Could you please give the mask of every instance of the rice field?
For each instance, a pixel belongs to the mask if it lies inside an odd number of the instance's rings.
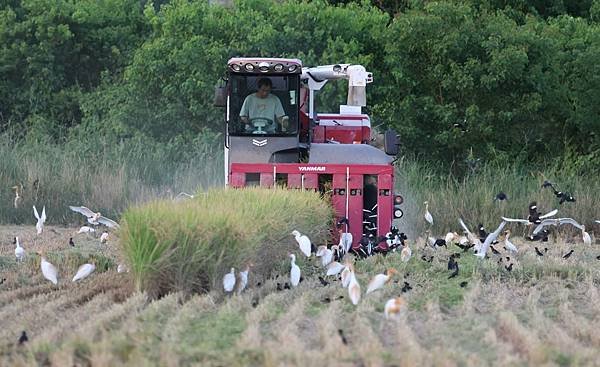
[[[600,248],[597,243],[586,247],[578,236],[569,232],[553,234],[549,242],[530,242],[517,238],[523,229],[513,225],[514,242],[520,250],[516,256],[505,254],[501,243],[495,247],[502,253],[482,260],[454,246],[431,249],[420,238],[410,241],[414,256],[404,264],[396,252],[384,257],[380,255],[356,262],[356,273],[363,292],[361,302],[355,307],[349,301],[347,291],[333,278],[323,279],[329,284],[323,285],[318,278],[323,272],[314,259],[298,259],[304,278],[297,288],[287,289],[289,262],[285,256],[280,259],[283,272],[260,278],[250,272],[249,289],[241,295],[225,296],[220,289],[190,296],[174,292],[155,300],[135,291],[131,273],[117,273],[116,268],[120,261],[118,238],[111,235],[108,244],[101,245],[97,237],[75,233],[77,228],[52,226],[38,237],[33,226],[1,226],[0,231],[0,309],[0,365],[107,366],[131,365],[274,366],[310,365],[351,366],[504,366],[527,365],[572,366],[600,364]],[[44,280],[39,270],[39,257],[31,253],[44,249],[49,251],[48,259],[59,267],[59,285],[55,286]],[[381,290],[365,295],[364,291],[370,278],[390,267],[397,269],[400,274]],[[87,261],[93,255],[101,265],[90,277],[77,284],[69,282],[78,265]],[[386,319],[382,313],[385,301],[400,295],[407,304],[396,318]],[[17,264],[14,260],[13,236],[18,236],[28,252],[27,261]],[[449,255],[460,252],[458,276],[451,278],[447,266]],[[289,236],[280,244],[299,255],[293,237]],[[26,331],[29,340],[18,346],[21,331]],[[572,249],[573,253],[567,260],[562,257]],[[545,255],[536,255],[535,246]],[[68,245],[71,236],[76,247]]]

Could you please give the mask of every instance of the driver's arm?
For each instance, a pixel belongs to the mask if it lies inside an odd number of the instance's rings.
[[[275,115],[282,128],[282,130],[286,130],[289,129],[289,119],[287,115],[286,115],[280,100],[278,96],[276,96]]]
[[[246,124],[250,123],[249,122],[249,107],[250,109],[249,103],[250,105],[249,99],[250,95],[247,95],[242,105],[240,112],[240,120]]]

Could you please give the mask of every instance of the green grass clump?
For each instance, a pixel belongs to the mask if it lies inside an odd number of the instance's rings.
[[[332,210],[329,204],[321,199],[318,193],[277,189],[251,188],[240,190],[215,189],[184,202],[158,201],[130,209],[124,214],[121,232],[121,245],[131,268],[137,287],[155,296],[171,291],[202,292],[220,284],[223,274],[233,267],[238,269],[251,262],[255,265],[253,269],[254,274],[268,275],[279,265],[289,251],[294,250],[295,242],[291,232],[294,228],[309,235],[314,242],[322,242],[327,238],[331,226]]]

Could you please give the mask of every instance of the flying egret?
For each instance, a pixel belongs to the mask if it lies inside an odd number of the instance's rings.
[[[107,231],[104,231],[100,237],[100,243],[102,244],[107,242],[109,235]]]
[[[405,304],[405,302],[402,297],[397,297],[395,298],[389,299],[386,303],[384,309],[384,314],[386,318],[389,318],[395,315],[399,314],[399,313]]]
[[[496,230],[488,235],[481,247],[475,255],[483,259],[486,255],[487,251],[489,248],[491,244],[498,236],[506,224],[508,222],[502,221],[501,223]]]
[[[43,253],[38,253],[41,257],[41,267],[42,273],[44,277],[55,285],[57,285],[57,277],[58,273],[57,269],[54,265],[47,261],[47,260],[44,253],[42,252]]]
[[[579,229],[581,229],[582,225],[578,223],[578,222],[571,218],[552,218],[550,219],[545,219],[540,222],[537,227],[533,230],[532,235],[535,235],[542,231],[545,226],[552,225],[556,226],[564,224],[570,224]]]
[[[33,206],[34,215],[37,220],[36,227],[37,233],[38,235],[42,233],[43,231],[43,227],[46,220],[45,205],[43,208],[41,217],[39,214],[35,206]]]
[[[230,273],[227,273],[223,278],[223,283],[224,291],[227,293],[232,292],[234,288],[236,281],[235,274],[235,270],[232,266]]]
[[[348,290],[349,296],[353,305],[357,305],[360,300],[361,296],[360,290],[360,286],[357,280],[353,269],[351,269],[350,276],[350,282],[349,280]]]
[[[412,254],[412,250],[410,249],[409,245],[405,240],[405,244],[401,252],[401,261],[404,262],[408,262],[410,259]]]
[[[297,230],[293,230],[295,231],[292,231],[292,235],[294,235],[297,242],[301,251],[306,257],[310,257],[311,255],[311,242],[309,238],[305,235],[301,235]]]
[[[368,294],[376,290],[381,288],[387,283],[390,281],[393,274],[398,274],[398,273],[395,269],[391,268],[386,271],[386,274],[379,274],[375,275],[369,283],[367,287],[366,294]]]
[[[504,245],[506,249],[510,252],[514,254],[516,254],[518,251],[517,247],[512,243],[509,239],[511,233],[510,230],[506,230],[505,232],[505,236]]]
[[[241,294],[246,287],[248,283],[248,277],[250,269],[253,265],[254,264],[251,263],[247,264],[244,270],[239,272],[239,283],[237,291],[238,294]]]
[[[300,269],[295,263],[295,259],[296,259],[294,254],[288,254],[291,259],[290,281],[290,282],[293,287],[294,287],[298,286],[300,279]]]
[[[426,201],[424,202],[425,206],[425,212],[424,217],[427,222],[431,225],[433,224],[433,218],[431,214],[428,209],[428,201]]]
[[[600,224],[600,220],[595,220],[596,223]]]
[[[24,248],[20,246],[19,238],[17,237],[15,237],[16,245],[15,252],[16,260],[19,261],[23,261],[25,257],[26,254]]]
[[[336,261],[334,261],[327,265],[327,271],[326,275],[328,276],[332,275],[336,275],[343,271],[343,270],[345,267],[344,265]]]
[[[129,271],[126,266],[125,264],[118,264],[117,268],[117,272],[120,273],[127,272]]]
[[[93,225],[97,225],[102,224],[110,228],[117,228],[120,226],[115,221],[103,216],[102,216],[100,212],[94,212],[88,208],[84,206],[77,207],[75,206],[68,206],[73,211],[79,213],[83,215],[87,218],[88,223]]]
[[[81,280],[87,277],[94,271],[96,267],[94,263],[88,263],[81,265],[78,269],[78,270],[72,280],[72,282],[77,282],[75,281]]]

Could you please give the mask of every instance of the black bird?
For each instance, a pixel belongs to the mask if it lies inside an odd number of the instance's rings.
[[[567,254],[563,255],[563,258],[566,259],[570,257],[574,251],[574,249],[571,249]]]
[[[0,285],[2,285],[6,280],[6,278],[2,278],[0,281]]]
[[[541,213],[537,211],[537,203],[538,202],[534,201],[529,204],[528,208],[529,212],[528,218],[529,222],[536,224],[540,224],[541,222],[541,218],[540,220]]]
[[[328,283],[322,276],[318,276],[318,278],[319,280],[322,285],[322,286],[326,286],[329,285],[329,281]]]
[[[488,235],[488,234],[485,229],[483,225],[483,224],[480,223],[478,226],[478,231],[480,239],[481,242],[483,243],[487,237]]]
[[[543,254],[536,246],[535,249],[535,250],[538,256],[544,256],[544,252]]]
[[[461,288],[463,288],[467,286],[468,284],[468,282],[467,281],[463,281],[459,284]]]
[[[262,285],[262,283],[261,282],[257,282],[256,285],[256,287],[261,287]]]
[[[448,271],[449,270],[454,270],[457,263],[456,262],[454,256],[451,255],[449,258],[447,266]]]
[[[336,300],[340,300],[344,298],[343,294],[342,296],[338,296],[336,299]]]
[[[16,237],[13,237],[13,241],[12,244],[15,245],[16,245],[17,241],[16,243]]]
[[[447,248],[447,245],[445,240],[443,239],[436,239],[434,243],[434,247],[442,247],[442,246]]]
[[[508,200],[508,198],[506,194],[504,192],[500,191],[495,197],[493,201],[501,201]]]
[[[500,252],[495,249],[494,247],[490,245],[490,247],[492,251],[493,254],[500,255]]]
[[[457,247],[461,248],[463,251],[464,252],[468,251],[470,248],[474,247],[474,244],[470,244],[462,245],[459,243],[454,243]]]
[[[252,307],[255,308],[258,306],[259,302],[259,298],[253,298],[252,303]]]
[[[286,282],[283,287],[284,289],[288,289],[289,291],[290,287],[289,283]]]
[[[405,293],[411,290],[412,288],[408,282],[404,281],[404,284],[401,290],[402,293]]]
[[[18,340],[18,345],[22,345],[26,342],[28,341],[28,337],[26,333],[26,331],[22,331],[22,333]]]
[[[548,242],[549,231],[546,229],[544,229],[535,235],[531,236],[531,235],[526,237],[527,240],[532,241],[537,241]]]
[[[74,244],[72,236],[69,240],[69,245],[73,247],[75,246],[75,242]]]
[[[595,258],[598,260],[600,260],[600,255],[599,255]]]
[[[347,340],[344,334],[344,331],[342,329],[338,329],[338,333],[340,337],[343,344],[346,345],[348,344]]]
[[[422,255],[421,258],[424,261],[428,262],[432,262],[432,261],[434,257],[435,256],[431,255],[430,258],[428,258],[424,255]]]
[[[506,261],[510,261],[510,257],[507,256],[506,259]]]
[[[277,283],[276,289],[278,290],[276,291],[282,291],[283,289],[282,285],[280,284],[282,283]]]
[[[459,268],[458,263],[455,263],[454,271],[452,272],[448,278],[449,279],[453,278],[457,276],[459,272]]]
[[[458,253],[452,253],[454,254],[450,255],[456,259],[461,257],[461,253],[460,253],[456,252]]]
[[[320,301],[323,303],[330,303],[331,301],[330,297],[326,297],[322,300]]]
[[[512,272],[513,267],[513,263],[511,263],[507,266],[505,266],[505,269],[510,272],[511,270]]]

